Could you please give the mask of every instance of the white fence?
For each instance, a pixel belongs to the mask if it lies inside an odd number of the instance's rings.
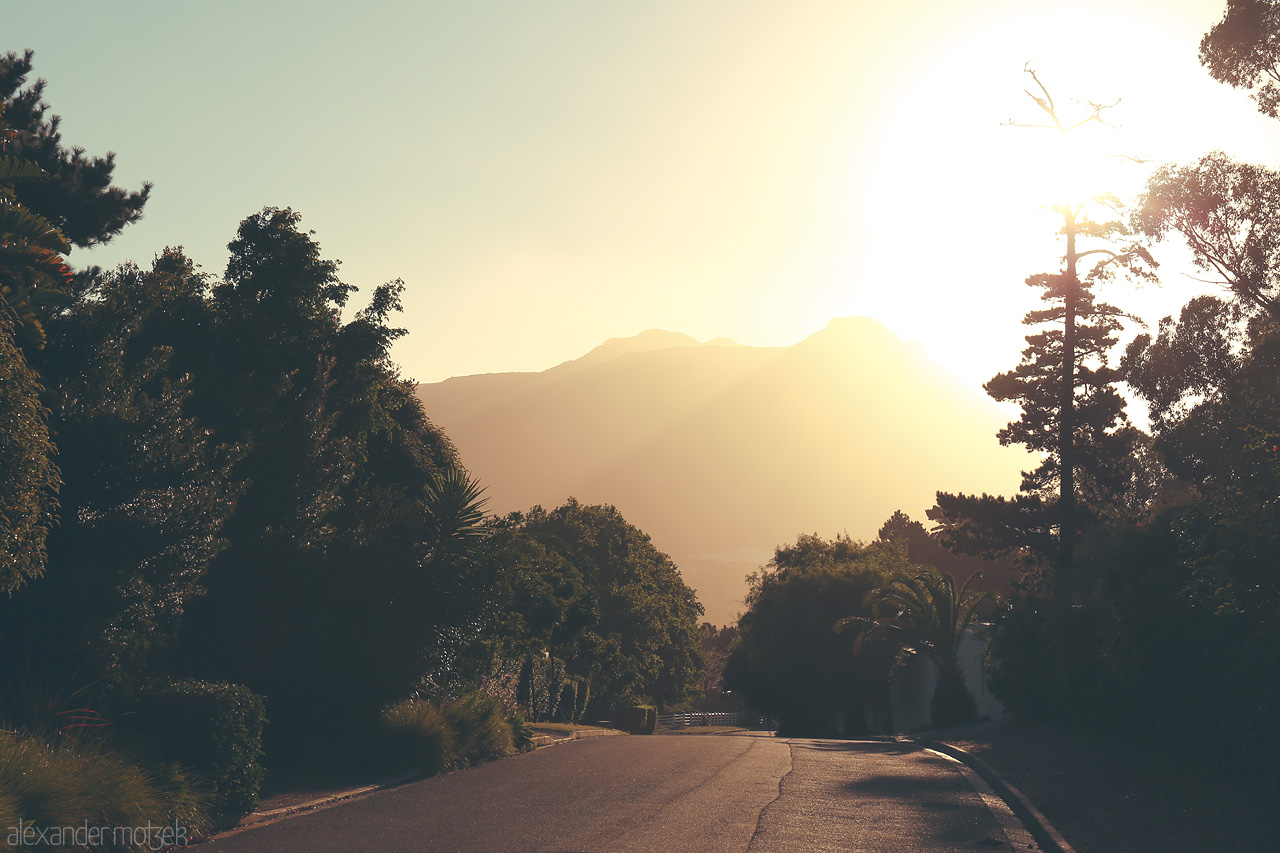
[[[768,727],[768,723],[757,715],[737,712],[686,712],[660,715],[656,719],[660,728],[668,729],[695,726],[739,726],[755,728]]]

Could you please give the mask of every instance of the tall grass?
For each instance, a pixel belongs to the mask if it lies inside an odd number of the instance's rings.
[[[7,839],[20,822],[37,829],[99,827],[171,827],[179,830],[182,838],[193,840],[208,827],[207,797],[177,766],[141,761],[95,738],[73,739],[59,733],[46,738],[34,734],[0,731],[0,829]],[[135,843],[117,843],[113,849],[140,850],[148,848],[147,836],[133,836]],[[73,849],[56,845],[47,849]]]
[[[495,697],[475,691],[449,703],[444,708],[445,716],[455,734],[457,749],[456,761],[462,766],[481,763],[488,760],[509,756],[515,751],[513,729],[505,708]]]
[[[418,768],[425,775],[434,775],[449,767],[457,751],[455,736],[442,710],[434,704],[419,700],[405,700],[384,710],[382,720],[388,737],[382,749],[388,758]]]
[[[413,699],[400,702],[385,709],[382,720],[388,741],[385,747],[389,754],[400,757],[426,775],[462,768],[512,754],[517,750],[514,725],[501,701],[487,694],[476,692],[442,704]]]

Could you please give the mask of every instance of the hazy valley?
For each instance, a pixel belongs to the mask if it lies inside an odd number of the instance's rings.
[[[688,336],[656,330],[607,342],[584,356],[538,373],[480,374],[418,386],[429,416],[452,438],[469,470],[486,486],[495,512],[559,505],[571,495],[586,503],[613,503],[673,558],[705,604],[709,621],[728,624],[742,608],[744,577],[768,559],[774,546],[805,532],[868,539],[897,508],[922,521],[936,490],[1011,494],[1030,458],[1022,450],[999,447],[993,434],[1008,420],[986,399],[875,320],[863,317],[833,320],[827,328],[790,347],[751,347],[720,339],[701,344]]]

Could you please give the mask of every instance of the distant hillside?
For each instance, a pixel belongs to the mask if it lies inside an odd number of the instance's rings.
[[[655,330],[607,342],[581,358],[541,372],[475,375],[418,386],[428,413],[454,440],[467,467],[485,483],[495,512],[558,505],[571,495],[585,502],[614,504],[675,560],[706,606],[708,620],[726,624],[741,610],[745,576],[769,558],[775,545],[793,540],[801,531],[870,539],[897,508],[922,521],[937,489],[1013,493],[1029,460],[1023,452],[998,446],[994,434],[1006,421],[992,403],[926,357],[920,345],[903,341],[876,321],[863,317],[833,320],[826,329],[789,348],[746,347],[722,338],[704,345],[687,336]]]

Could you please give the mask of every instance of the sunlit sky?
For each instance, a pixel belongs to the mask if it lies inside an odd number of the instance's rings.
[[[1035,119],[1022,69],[1029,59],[1068,110],[1071,96],[1122,103],[1112,111],[1115,150],[1156,159],[1187,159],[1214,148],[1274,165],[1280,124],[1257,115],[1246,96],[1211,81],[1196,60],[1198,40],[1226,8],[1224,0],[824,2],[820,0],[647,0],[643,2],[257,2],[26,3],[5,12],[4,49],[31,48],[68,143],[118,154],[118,184],[156,184],[144,219],[107,248],[72,254],[73,263],[147,262],[166,245],[181,245],[208,271],[221,273],[237,222],[266,205],[294,207],[365,297],[379,282],[401,277],[408,286],[402,323],[411,332],[394,353],[405,375],[427,382],[469,373],[542,369],[582,354],[606,339],[658,328],[757,345],[790,345],[840,316],[870,315],[910,339],[974,386],[1015,363],[1035,295],[1021,281],[1058,264],[1042,179],[1051,133],[1000,125],[1009,118]],[[1162,252],[1168,271],[1162,290],[1112,289],[1110,300],[1154,322],[1202,288],[1177,272],[1176,252]]]

